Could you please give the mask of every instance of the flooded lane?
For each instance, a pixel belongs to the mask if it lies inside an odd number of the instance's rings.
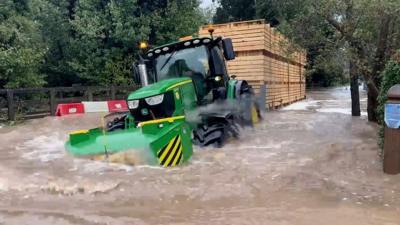
[[[364,114],[361,118],[352,118],[349,114],[350,107],[349,90],[341,88],[310,92],[307,100],[295,104],[281,110],[268,113],[266,120],[254,130],[246,130],[239,140],[232,140],[222,149],[196,149],[192,159],[187,165],[177,168],[167,169],[145,166],[134,167],[72,158],[65,153],[63,145],[69,131],[93,127],[100,123],[100,114],[31,120],[19,126],[0,128],[1,142],[0,153],[0,224],[186,224],[361,224],[400,224],[400,176],[389,176],[382,173],[376,142],[376,125],[368,123]],[[364,113],[366,101],[364,96],[362,103]]]

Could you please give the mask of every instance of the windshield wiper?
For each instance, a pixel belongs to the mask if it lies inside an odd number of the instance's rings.
[[[160,69],[160,71],[165,67],[175,54],[177,51],[175,51],[172,53],[171,54],[167,59]]]

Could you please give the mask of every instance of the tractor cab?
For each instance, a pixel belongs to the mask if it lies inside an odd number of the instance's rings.
[[[192,80],[195,90],[197,98],[198,105],[204,105],[214,101],[216,99],[225,97],[226,89],[229,78],[224,60],[231,60],[235,58],[231,39],[223,39],[220,37],[214,39],[206,37],[204,38],[194,38],[165,45],[152,49],[143,54],[141,59],[135,66],[135,80],[143,86],[174,78],[181,78],[186,77]]]

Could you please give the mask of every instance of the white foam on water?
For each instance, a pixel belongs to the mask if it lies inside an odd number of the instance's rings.
[[[293,110],[309,110],[311,108],[319,107],[320,101],[310,100],[304,100],[292,104],[281,109],[282,111]]]
[[[326,113],[339,113],[349,115],[351,115],[351,109],[349,108],[321,108],[316,110],[319,112]]]
[[[73,161],[74,166],[68,170],[71,171],[79,171],[89,173],[104,173],[110,171],[116,171],[125,172],[129,173],[136,170],[147,170],[147,169],[151,170],[155,169],[156,170],[161,170],[166,169],[162,167],[157,165],[135,165],[133,166],[120,163],[112,163],[105,161],[99,161],[88,159],[75,158]]]
[[[158,166],[150,165],[138,165],[133,167],[136,169],[148,169],[161,170],[165,170],[165,168],[161,166],[157,165]]]
[[[56,179],[49,182],[45,184],[40,186],[41,190],[56,194],[71,195],[81,193],[91,194],[100,193],[105,193],[116,189],[120,185],[122,181],[109,180],[105,180],[101,181],[101,182],[89,179],[72,180]]]
[[[130,172],[135,168],[132,166],[122,164],[112,163],[111,163],[104,161],[97,161],[88,159],[84,159],[76,158],[74,160],[73,158],[74,165],[75,166],[69,170],[72,171],[81,171],[89,173],[103,173],[109,171],[119,171]]]
[[[29,175],[27,176],[19,172],[19,171],[9,167],[8,165],[0,165],[0,192],[15,191],[24,191],[34,189],[38,187],[39,186],[34,183],[38,181],[38,178],[34,175]],[[35,182],[30,182],[33,180]]]
[[[6,179],[0,178],[0,191],[8,191],[10,186],[9,181],[10,180]]]
[[[319,112],[326,113],[338,113],[343,114],[350,115],[352,114],[351,109],[352,108],[321,108],[316,110]],[[367,112],[361,112],[361,116],[367,116]]]
[[[25,142],[17,146],[16,145],[16,149],[23,152],[22,154],[22,158],[30,160],[38,160],[43,162],[47,162],[55,160],[61,158],[65,156],[64,144],[64,140],[56,133],[49,136],[41,135]]]

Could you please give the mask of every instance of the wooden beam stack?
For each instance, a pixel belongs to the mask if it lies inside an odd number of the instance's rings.
[[[236,59],[228,62],[228,71],[230,75],[236,75],[238,79],[246,80],[255,88],[257,93],[260,86],[265,84],[267,87],[266,105],[270,108],[275,108],[292,103],[305,98],[305,73],[306,55],[304,50],[300,50],[291,45],[288,39],[267,24],[262,20],[253,20],[251,21],[245,21],[214,25],[214,36],[221,36],[232,39],[235,52],[236,52]],[[202,26],[199,32],[199,36],[210,36],[207,30],[208,26]]]

